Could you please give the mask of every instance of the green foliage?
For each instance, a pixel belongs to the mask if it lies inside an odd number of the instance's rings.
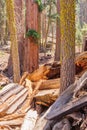
[[[41,1],[42,0],[36,0],[34,1],[38,4],[38,8],[39,12],[42,12],[44,8],[44,6]]]
[[[40,34],[36,31],[33,29],[29,29],[26,34],[27,37],[31,38],[37,42],[40,37]]]

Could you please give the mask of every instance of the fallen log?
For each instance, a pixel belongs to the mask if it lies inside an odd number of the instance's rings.
[[[74,93],[74,89],[77,89],[79,85],[81,87],[80,85],[81,83],[84,79],[85,78],[87,77],[87,72],[85,72],[79,80],[75,81],[75,83],[69,86],[59,97],[56,101],[48,110],[48,112],[47,116],[51,114],[53,110],[54,112],[54,109],[60,109],[61,108],[62,110],[63,105],[69,102],[72,97],[73,97]]]
[[[2,96],[9,91],[17,87],[19,85],[15,83],[11,83],[7,85],[0,91],[0,98]]]
[[[6,121],[0,121],[0,126],[6,126],[4,125],[14,126],[21,125],[23,122],[23,118],[19,118],[17,119]]]
[[[1,98],[2,101],[4,102],[10,97],[13,95],[15,95],[20,92],[20,91],[24,89],[24,87],[22,86],[17,86],[17,87],[10,90],[8,91],[10,92],[5,93]]]
[[[71,130],[70,122],[66,119],[61,120],[63,121],[58,122],[54,125],[52,130]]]
[[[6,112],[9,108],[11,106],[19,99],[28,91],[25,87],[20,93],[16,95],[12,95],[9,99],[5,100],[7,101],[5,102],[4,103],[0,105],[0,115],[7,113]]]
[[[23,118],[25,115],[25,113],[16,113],[8,115],[7,115],[1,118],[0,116],[0,121],[7,121],[19,118]]]
[[[37,111],[31,110],[29,110],[26,115],[24,119],[24,121],[22,125],[21,130],[33,130],[34,127],[38,116]]]
[[[12,105],[11,106],[6,112],[6,114],[11,114],[15,112],[25,100],[27,98],[28,94],[28,92],[27,92],[21,97]]]
[[[57,110],[61,110],[63,108],[64,104],[68,103],[71,99],[73,97],[74,91],[74,90],[77,86],[77,84],[80,85],[81,81],[86,77],[87,73],[86,71],[81,78],[73,84],[68,87],[59,97],[55,102],[55,104],[54,102],[52,106],[51,104],[51,106],[46,112],[43,116],[44,117],[41,117],[35,127],[35,130],[44,130],[42,129],[46,130],[50,130],[50,127],[56,123],[54,122],[59,122],[55,120],[52,120],[50,121],[48,120],[45,119],[49,117],[50,119],[50,115],[54,115],[53,114],[52,112],[57,109]],[[47,128],[48,129],[44,129],[45,125]]]
[[[13,130],[10,126],[6,125],[2,125],[4,126],[0,126],[0,130]]]
[[[43,81],[39,81],[37,85],[32,93],[29,97],[26,103],[20,110],[22,113],[25,113],[30,106],[32,101],[34,97],[38,91],[42,82]]]
[[[44,72],[47,71],[47,67],[45,66],[41,66],[41,67],[33,72],[34,73],[28,74],[28,76],[26,78],[34,82],[36,82],[40,80],[41,79],[47,79],[47,77],[45,77]]]
[[[36,82],[40,80],[41,79],[48,79],[59,78],[60,76],[60,70],[61,66],[60,62],[53,62],[55,63],[46,64],[42,66],[41,67],[30,74],[26,75],[28,76],[23,76],[30,80],[34,82]],[[83,53],[76,57],[75,63],[76,69],[76,74],[78,74],[85,70],[87,70],[87,52],[83,52]],[[23,78],[22,83],[24,79],[25,78]]]
[[[60,78],[57,78],[57,79],[43,80],[42,79],[42,83],[39,89],[40,90],[53,89],[61,88],[60,87]],[[35,88],[35,87],[37,83],[38,82],[33,82],[33,88]]]
[[[35,98],[34,96],[35,102],[36,104],[43,105],[49,107],[51,104],[52,106],[52,104],[58,97],[59,93],[59,89],[49,89],[51,90],[47,89],[49,90],[41,90],[37,93],[39,94],[36,94]]]
[[[59,109],[54,110],[52,113],[54,115],[47,116],[46,118],[50,120],[56,119],[60,119],[65,116],[69,114],[82,108],[83,106],[84,108],[87,104],[87,95],[86,95],[82,97],[81,98],[74,101],[71,101],[63,106],[63,108],[59,110]]]
[[[56,75],[58,77],[60,77],[60,63],[57,62],[52,64],[48,64],[41,66],[41,67],[30,74],[28,74],[28,76],[26,78],[34,82],[36,82],[40,80],[41,79],[50,79],[54,77],[55,79]]]
[[[87,69],[87,51],[86,51],[82,53],[76,57],[75,64],[77,68],[77,73],[78,73],[86,69]],[[78,70],[78,68],[79,68],[79,69]]]

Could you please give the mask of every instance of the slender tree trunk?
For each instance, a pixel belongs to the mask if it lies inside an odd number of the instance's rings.
[[[19,52],[20,64],[21,74],[23,71],[23,67],[24,53],[24,37],[25,27],[25,23],[24,16],[25,18],[24,13],[24,4],[23,0],[14,0],[15,6],[15,13],[16,21],[17,35],[18,42]]]
[[[61,36],[60,32],[61,34],[60,29],[60,19],[57,19],[56,26],[56,46],[55,55],[55,59],[56,61],[60,61],[60,52],[61,40]],[[57,12],[59,16],[60,14],[60,0],[57,0]]]
[[[24,38],[25,26],[25,22],[24,9],[23,11],[24,5],[24,1],[22,0],[14,0],[14,6],[15,14],[16,26],[17,34],[18,48],[19,53],[20,67],[20,72],[22,75],[23,71],[23,69],[24,65],[23,67],[24,55]],[[8,63],[8,72],[7,72],[9,76],[12,76],[13,72],[12,73],[13,68],[12,63],[12,56],[10,55]],[[11,47],[12,49],[12,46]]]
[[[48,35],[50,26],[51,21],[50,17],[48,19],[46,34],[45,37],[44,50],[45,48],[44,56],[46,56],[46,48]],[[52,14],[51,13],[51,3],[50,3],[49,16]]]
[[[42,39],[41,30],[41,17],[42,15],[40,11],[38,18],[38,24],[39,22],[38,27],[38,31],[40,35],[40,39],[38,41],[40,49],[41,49],[41,37]]]
[[[68,86],[74,82],[75,72],[75,65],[74,61],[75,57],[75,0],[62,0],[60,1],[61,11],[61,88],[60,93],[65,90]]]
[[[24,71],[32,72],[33,71],[38,68],[38,52],[39,54],[38,49],[38,44],[28,38],[26,38],[25,48],[24,61]],[[38,31],[38,6],[34,1],[30,0],[26,0],[26,31],[28,31],[28,29],[33,29],[37,31]]]
[[[17,37],[16,22],[15,17],[14,4],[13,0],[6,0],[6,6],[7,10],[8,22],[10,32],[10,36],[12,48],[12,58],[13,70],[14,82],[19,82],[20,78],[20,65],[19,60],[18,45]]]

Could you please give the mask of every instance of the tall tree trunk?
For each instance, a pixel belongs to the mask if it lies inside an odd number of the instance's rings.
[[[24,1],[22,0],[14,0],[15,6],[15,13],[16,21],[17,35],[19,49],[19,53],[20,63],[21,74],[23,71],[23,67],[24,53],[24,39],[25,27],[25,23],[24,16],[25,18],[24,13]]]
[[[14,8],[15,12],[16,26],[17,34],[18,48],[19,53],[20,67],[20,71],[21,75],[23,72],[23,69],[24,65],[23,67],[24,55],[24,40],[25,26],[25,22],[24,9],[23,11],[24,5],[24,1],[22,0],[14,0]],[[9,76],[12,76],[13,72],[12,73],[13,68],[12,63],[12,57],[10,54],[8,65],[8,72],[7,72]],[[12,46],[11,47],[12,49]]]
[[[60,1],[61,11],[61,19],[60,17],[61,21],[61,88],[60,93],[65,90],[68,86],[74,82],[75,72],[75,65],[74,61],[75,57],[75,0],[62,0]]]
[[[33,71],[38,68],[38,47],[37,43],[34,42],[36,41],[33,41],[28,38],[26,38],[25,48],[24,61],[24,71],[32,72]],[[38,31],[38,6],[34,1],[30,0],[26,0],[26,31],[28,31],[28,29],[33,29],[37,31]]]
[[[51,19],[52,18],[48,17],[47,30],[46,29],[45,40],[44,47],[45,53],[44,51],[44,56],[46,56],[46,48],[48,35],[50,26],[51,20]],[[50,2],[49,9],[49,16],[51,16],[51,4]]]
[[[56,46],[55,55],[55,59],[56,61],[60,61],[60,48],[61,44],[60,46],[61,42],[61,36],[60,32],[61,34],[60,29],[60,19],[58,17],[56,24]],[[57,0],[57,12],[59,16],[60,14],[60,0]]]
[[[18,45],[17,37],[16,22],[15,17],[14,4],[13,0],[6,0],[6,7],[7,11],[8,23],[10,32],[10,36],[12,48],[12,56],[13,70],[14,82],[19,82],[20,78],[20,65],[19,60]]]

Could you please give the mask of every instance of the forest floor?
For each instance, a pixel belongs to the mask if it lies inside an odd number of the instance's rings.
[[[4,70],[6,67],[8,63],[8,61],[10,54],[10,44],[8,41],[8,44],[4,45],[0,45],[0,72]],[[48,50],[45,55],[44,52],[40,52],[39,55],[39,65],[41,65],[51,63],[54,61],[54,56],[55,50]],[[77,46],[76,49],[76,51],[77,53],[81,51],[81,48],[80,50]]]
[[[6,45],[0,45],[0,72],[4,70],[4,69],[7,65],[10,53],[10,45],[8,44]]]
[[[0,45],[0,72],[2,72],[6,67],[7,66],[10,54],[10,44],[9,43],[6,45]],[[44,53],[42,52],[43,53],[39,53],[39,65],[42,65],[46,63],[46,64],[52,62],[53,62],[54,58],[54,57],[53,53],[55,52],[49,51],[48,51],[44,57]]]

